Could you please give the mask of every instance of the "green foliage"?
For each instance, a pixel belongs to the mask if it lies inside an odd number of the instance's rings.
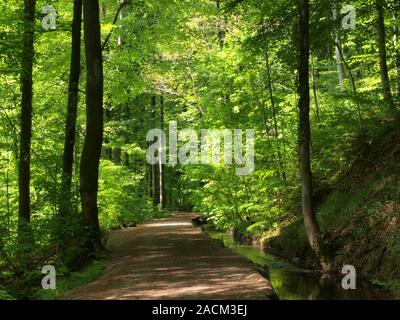
[[[151,218],[153,213],[152,200],[146,196],[141,192],[143,176],[137,174],[125,167],[121,166],[116,166],[111,162],[105,160],[101,162],[99,186],[99,199],[100,219],[101,225],[105,228],[120,226],[124,224],[135,224],[143,222]]]
[[[205,213],[206,218],[219,229],[244,235],[261,237],[280,229],[286,222],[296,221],[286,229],[286,248],[295,255],[307,254],[308,245],[301,219],[297,145],[298,96],[297,91],[297,10],[295,2],[251,0],[247,1],[220,1],[220,9],[214,1],[164,0],[132,1],[124,9],[124,18],[113,23],[119,4],[117,0],[103,0],[101,4],[102,40],[109,39],[103,51],[104,65],[104,136],[98,195],[99,218],[105,240],[108,228],[139,223],[165,214],[170,210],[197,210]],[[79,170],[86,122],[84,93],[86,82],[84,49],[82,45],[82,73],[80,81],[76,141],[71,195],[72,205],[67,217],[59,217],[59,202],[66,196],[60,189],[71,46],[70,25],[72,18],[72,0],[54,1],[57,12],[57,30],[45,32],[36,18],[35,42],[32,157],[31,166],[31,213],[34,241],[23,249],[17,244],[18,208],[18,156],[21,94],[19,89],[23,2],[1,0],[0,7],[2,13],[0,30],[0,279],[14,287],[18,297],[30,297],[30,286],[38,285],[38,267],[49,261],[56,263],[68,273],[83,259],[82,242],[86,239],[81,216]],[[331,0],[310,1],[311,66],[310,79],[312,147],[311,153],[316,205],[321,230],[329,235],[332,230],[345,230],[362,211],[371,222],[388,202],[398,200],[400,186],[389,183],[380,189],[381,183],[396,170],[395,161],[390,160],[396,147],[393,141],[398,122],[382,103],[378,56],[374,26],[375,13],[371,3],[353,2],[357,12],[357,27],[353,30],[340,30],[341,43],[347,66],[342,91],[339,87],[334,44],[342,16],[332,20]],[[171,120],[178,121],[178,128],[209,129],[255,129],[255,172],[249,176],[235,176],[235,165],[164,166],[165,208],[161,207],[152,185],[151,171],[146,161],[146,131],[157,127],[166,129]],[[399,85],[399,44],[391,40],[400,26],[398,18],[388,19],[397,10],[392,3],[385,4],[389,72],[392,88]],[[13,262],[20,251],[29,253],[26,258],[33,264],[28,269],[18,270]],[[360,242],[370,230],[361,221],[352,236]],[[393,264],[398,262],[398,248],[391,243]],[[348,173],[355,174],[343,182],[336,180]],[[161,120],[161,96],[164,102],[163,124]],[[350,80],[350,70],[354,77],[355,93]],[[373,168],[375,172],[371,178],[367,168]],[[393,90],[395,101],[399,101],[399,94]],[[371,164],[371,159],[385,166]],[[355,171],[356,164],[365,171]],[[395,244],[397,238],[385,239]],[[39,0],[38,8],[45,3]]]
[[[7,291],[5,291],[1,286],[0,288],[0,300],[15,300],[15,298],[8,294]]]
[[[40,290],[35,293],[35,298],[42,300],[52,300],[60,298],[69,291],[73,289],[96,280],[103,272],[106,266],[104,261],[94,261],[86,267],[81,271],[72,273],[62,272],[64,270],[57,270],[58,278],[57,276],[56,290]]]

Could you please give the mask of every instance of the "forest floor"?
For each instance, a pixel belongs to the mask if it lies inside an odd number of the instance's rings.
[[[269,299],[274,295],[270,282],[260,274],[251,262],[226,248],[222,247],[220,243],[211,239],[199,228],[193,227],[192,220],[197,214],[180,212],[171,217],[160,219],[135,227],[110,232],[109,239],[110,262],[102,276],[95,281],[74,290],[61,299],[88,299],[93,300],[130,299]]]

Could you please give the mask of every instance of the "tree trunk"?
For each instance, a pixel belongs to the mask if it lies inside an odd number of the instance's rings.
[[[87,234],[87,239],[84,246],[88,253],[93,253],[96,249],[101,248],[101,242],[98,216],[97,197],[98,187],[99,165],[103,135],[103,73],[101,43],[100,32],[99,9],[99,0],[84,0],[83,4],[84,14],[84,27],[87,81],[86,86],[86,135],[83,148],[80,167],[80,189],[82,204],[83,219]]]
[[[122,20],[125,16],[125,4],[128,2],[125,0],[120,0],[120,4],[121,8],[119,14],[119,19]],[[120,46],[124,44],[124,40],[122,36],[120,35],[119,35],[117,40],[117,44]]]
[[[115,165],[120,165],[122,164],[121,157],[122,152],[121,147],[117,146],[113,148],[112,149],[112,159]],[[118,15],[119,20],[122,20],[125,16],[125,8],[126,4],[130,1],[124,0],[119,0],[120,4],[120,9]],[[114,121],[115,120],[121,120],[121,112],[118,108],[113,114]],[[122,46],[124,44],[124,40],[122,36],[120,34],[117,39],[117,44],[118,46]],[[120,28],[122,28],[121,25]]]
[[[30,171],[31,149],[32,125],[32,102],[33,92],[32,88],[33,84],[32,75],[34,51],[34,35],[36,0],[24,0],[24,30],[22,48],[21,75],[21,90],[22,96],[20,121],[21,125],[20,138],[19,167],[19,205],[18,228],[18,242],[21,244],[29,244],[33,239],[33,235],[31,230],[30,221]]]
[[[152,184],[152,188],[153,204],[156,206],[159,202],[159,184],[157,183],[158,181],[158,166],[159,165],[155,164],[150,166],[152,167],[151,174]]]
[[[161,208],[165,208],[165,199],[164,180],[164,165],[162,162],[162,158],[160,155],[159,160],[159,203]],[[160,98],[160,129],[163,130],[164,122],[164,99],[162,95]],[[162,140],[161,139],[160,143],[162,147],[164,144]],[[165,150],[162,151],[165,152]]]
[[[107,12],[107,8],[106,1],[102,1],[101,8],[101,14],[104,18],[106,16]]]
[[[112,161],[112,147],[106,146],[104,146],[103,149],[103,158],[107,160]],[[110,110],[110,106],[108,105],[106,105],[104,109],[104,118],[106,122],[110,121],[112,118],[112,114]],[[107,145],[110,143],[110,142],[107,136],[105,137],[104,138],[104,144]]]
[[[147,166],[147,185],[148,183],[147,192],[149,197],[152,198],[153,196],[152,179],[152,166],[153,165],[149,164]],[[148,144],[148,148],[149,146],[151,144]]]
[[[310,140],[311,140],[309,115],[310,105],[309,67],[309,0],[299,0],[299,18],[298,69],[298,85],[299,99],[298,103],[299,111],[299,153],[300,171],[302,190],[302,207],[305,230],[311,247],[314,251],[319,259],[324,270],[330,269],[325,262],[321,254],[319,236],[319,228],[316,219],[313,203],[312,195],[313,191],[312,186],[312,176],[310,160]]]
[[[335,46],[335,51],[336,63],[338,72],[339,86],[341,91],[343,92],[344,90],[344,68],[343,63],[341,59],[341,55],[337,46]],[[339,32],[340,28],[336,27],[335,34],[335,43],[339,45],[339,47],[341,47],[340,30]],[[337,2],[335,2],[333,10],[333,17],[335,21],[337,18]]]
[[[8,137],[7,135],[6,142],[7,147],[6,168],[5,178],[6,190],[6,202],[7,222],[7,242],[11,242],[11,234],[12,230],[11,221],[11,206],[10,195],[11,197],[10,190],[10,167],[9,169],[10,163],[10,149]]]
[[[353,92],[357,107],[359,122],[360,126],[362,122],[362,114],[361,107],[359,99],[354,77],[351,69],[349,65],[344,58],[342,50],[339,44],[337,43],[336,42],[336,46],[342,59],[342,60],[348,71],[350,79],[352,86]]]
[[[318,98],[318,94],[317,90],[315,77],[316,77],[315,71],[314,60],[311,56],[311,78],[312,82],[313,94],[316,110],[315,109],[316,115],[316,117],[318,121],[320,120],[320,116]]]
[[[151,171],[152,189],[153,202],[156,206],[159,202],[159,180],[158,176],[159,170],[159,165],[157,164],[153,164],[155,165],[151,165],[152,169]],[[156,105],[156,96],[153,95],[151,98],[152,113],[153,123],[155,127],[157,126]]]
[[[128,168],[132,167],[131,166],[129,154],[126,152],[124,152],[123,155],[124,156],[123,159],[124,157],[123,165]]]
[[[390,108],[394,106],[390,87],[390,83],[388,74],[387,59],[386,46],[385,44],[386,38],[384,20],[384,11],[383,7],[384,3],[384,0],[375,0],[376,22],[377,35],[378,35],[377,39],[379,52],[380,75],[381,79],[382,93],[385,101]]]
[[[400,6],[399,2],[395,2],[395,7],[393,11],[393,37],[394,55],[395,85],[395,96],[399,98],[400,92],[400,51],[398,46],[399,38],[399,29],[397,24],[398,22],[398,11],[400,10]]]
[[[279,136],[277,118],[277,114],[274,96],[273,92],[273,88],[271,78],[271,73],[270,69],[269,60],[268,50],[267,49],[265,56],[266,63],[267,79],[267,83],[273,117],[275,136],[278,140],[277,150],[278,162],[280,170],[280,174],[283,180],[286,181],[286,173],[284,169],[284,165],[282,156],[281,155],[281,149],[280,147]]]
[[[76,125],[78,101],[78,93],[81,63],[80,65],[81,28],[82,14],[82,0],[74,0],[74,8],[72,28],[72,43],[70,67],[69,89],[65,131],[65,136],[63,156],[63,169],[61,185],[60,216],[64,217],[71,212],[71,195],[74,155],[74,151],[76,132]]]
[[[112,159],[115,165],[121,165],[121,148],[119,147],[114,147],[112,150]]]

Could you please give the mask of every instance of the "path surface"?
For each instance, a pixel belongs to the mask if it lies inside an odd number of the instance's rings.
[[[197,215],[190,213],[177,213],[175,216],[158,220],[136,227],[110,232],[109,247],[111,254],[111,261],[102,276],[93,282],[75,290],[68,295],[67,299],[216,299],[267,299],[272,292],[270,282],[259,274],[252,263],[229,250],[216,241],[211,239],[198,228],[192,227],[192,219]]]

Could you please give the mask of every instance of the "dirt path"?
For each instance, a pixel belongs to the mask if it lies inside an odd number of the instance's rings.
[[[190,213],[177,213],[175,216],[158,220],[136,227],[110,232],[109,248],[112,253],[111,261],[104,273],[99,279],[87,285],[80,287],[69,294],[68,299],[217,299],[268,299],[272,291],[269,281],[259,274],[250,262],[227,249],[204,234],[200,228],[194,228],[191,221],[197,215]]]

